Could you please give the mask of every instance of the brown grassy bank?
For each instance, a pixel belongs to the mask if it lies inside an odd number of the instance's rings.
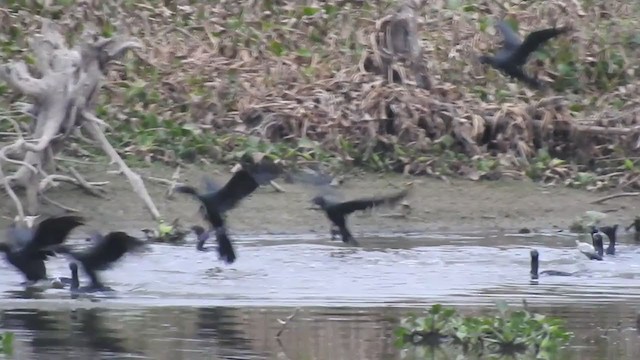
[[[121,31],[138,37],[146,47],[110,68],[98,115],[114,127],[109,137],[127,157],[172,163],[203,158],[215,162],[235,160],[246,155],[267,156],[288,161],[317,161],[418,174],[459,175],[471,179],[529,176],[541,180],[591,188],[638,188],[640,176],[636,163],[636,100],[638,91],[636,75],[640,40],[636,34],[640,6],[621,1],[567,0],[539,2],[509,1],[498,4],[492,1],[428,1],[414,9],[423,66],[419,75],[406,63],[391,61],[399,83],[374,72],[387,48],[381,47],[383,17],[397,11],[398,2],[330,1],[326,2],[248,1],[233,2],[159,1],[50,1],[46,9],[36,1],[7,1],[0,11],[0,56],[2,61],[30,59],[25,39],[38,32],[40,17],[51,17],[66,27],[70,39],[87,26],[97,26],[105,36]],[[530,61],[529,70],[548,83],[548,90],[533,92],[474,61],[477,54],[500,46],[491,22],[502,15],[516,20],[521,33],[552,25],[571,25],[576,31],[552,41]],[[4,109],[17,99],[5,85],[0,85]],[[93,150],[80,145],[66,150],[75,154],[90,156]],[[421,76],[429,76],[431,89],[415,86]]]

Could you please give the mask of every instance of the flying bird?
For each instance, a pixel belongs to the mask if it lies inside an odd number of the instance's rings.
[[[369,209],[383,205],[392,205],[406,197],[408,193],[408,188],[392,194],[375,197],[362,198],[345,201],[333,201],[330,197],[323,195],[317,195],[310,201],[322,209],[332,225],[331,235],[333,240],[336,232],[333,228],[336,228],[344,243],[350,243],[357,246],[357,242],[347,227],[347,216],[356,211],[360,211]]]
[[[76,216],[61,216],[59,217],[49,217],[38,224],[35,229],[18,226],[16,223],[12,223],[7,230],[7,237],[6,241],[0,244],[0,251],[5,253],[6,260],[24,275],[28,283],[34,283],[38,281],[47,279],[47,275],[45,263],[48,257],[56,255],[48,247],[62,244],[74,228],[84,224],[84,218]]]
[[[504,40],[503,46],[494,56],[482,55],[479,59],[481,63],[490,65],[496,69],[512,77],[521,81],[534,88],[540,88],[541,84],[537,79],[530,76],[525,73],[523,67],[526,63],[529,56],[541,46],[551,39],[569,31],[570,27],[549,28],[532,32],[527,35],[523,42],[520,37],[505,21],[501,20],[496,25],[497,29],[501,32]]]
[[[90,247],[81,252],[77,252],[65,245],[60,245],[53,248],[55,252],[65,254],[71,257],[75,261],[81,264],[85,274],[89,277],[91,282],[89,287],[95,291],[111,291],[112,289],[104,285],[98,276],[98,272],[109,269],[128,252],[138,252],[146,248],[147,244],[146,242],[121,231],[115,231],[104,235],[97,233],[93,233]]]
[[[216,237],[218,244],[218,252],[221,259],[229,264],[233,263],[236,259],[236,255],[231,242],[228,236],[225,225],[225,213],[234,208],[245,198],[254,192],[261,184],[265,184],[278,177],[278,173],[271,171],[259,165],[245,166],[236,172],[224,186],[220,186],[211,180],[206,180],[206,192],[202,193],[193,187],[186,185],[176,186],[175,191],[193,196],[200,201],[204,209],[205,217],[216,232]]]

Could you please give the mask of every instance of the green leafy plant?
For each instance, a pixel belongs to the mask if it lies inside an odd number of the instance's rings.
[[[13,352],[14,333],[7,331],[0,335],[0,353],[5,353],[3,354],[11,355]]]
[[[420,345],[439,346],[443,344],[461,345],[464,352],[472,351],[479,352],[486,350],[494,353],[505,354],[515,354],[529,352],[533,353],[539,358],[551,358],[556,355],[560,348],[571,339],[572,333],[566,330],[562,320],[545,316],[540,314],[532,314],[526,309],[509,311],[505,302],[499,302],[498,307],[498,314],[494,316],[463,317],[457,314],[455,310],[450,308],[444,308],[439,304],[434,305],[422,316],[410,315],[401,321],[400,325],[395,332],[397,346],[403,347]]]

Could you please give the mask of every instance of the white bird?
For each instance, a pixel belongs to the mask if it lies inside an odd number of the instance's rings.
[[[602,255],[596,249],[593,245],[584,242],[580,242],[580,241],[576,239],[575,241],[576,243],[577,249],[588,258],[591,260],[602,260]],[[601,244],[602,240],[600,237],[600,242]],[[595,238],[594,241],[595,243]]]

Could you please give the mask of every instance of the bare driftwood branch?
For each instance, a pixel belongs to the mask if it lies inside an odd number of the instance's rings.
[[[628,192],[624,193],[620,193],[606,196],[595,200],[590,202],[590,204],[599,204],[612,199],[624,197],[633,197],[640,196],[640,192]]]
[[[35,120],[28,138],[34,140],[25,140],[19,126],[13,122],[17,137],[15,142],[0,149],[0,179],[4,184],[5,189],[14,202],[20,219],[24,219],[25,213],[21,202],[13,190],[16,185],[26,189],[27,213],[37,213],[39,197],[69,211],[75,210],[50,200],[42,193],[51,185],[55,185],[55,181],[67,181],[76,184],[94,196],[103,196],[94,187],[99,184],[86,181],[77,171],[71,169],[72,177],[60,175],[48,175],[44,172],[53,169],[56,153],[62,149],[69,136],[79,127],[86,125],[94,138],[128,178],[134,190],[144,202],[154,219],[159,219],[160,215],[139,176],[131,171],[106,139],[102,129],[109,126],[94,115],[95,108],[106,66],[109,62],[121,58],[129,49],[141,47],[138,42],[122,37],[102,38],[89,26],[75,47],[69,48],[58,26],[50,20],[44,18],[40,33],[32,36],[29,43],[40,78],[32,77],[25,62],[16,62],[0,65],[0,78],[15,90],[29,97],[33,103],[20,105],[21,112],[30,114]],[[9,162],[19,166],[15,173],[5,175],[3,166]],[[17,155],[21,156],[22,160],[16,160]]]
[[[147,191],[141,176],[132,171],[111,145],[102,131],[97,125],[98,124],[92,122],[86,124],[89,131],[94,138],[100,145],[105,153],[110,157],[112,161],[118,165],[120,170],[127,178],[135,192],[143,201],[154,220],[159,220],[161,216],[154,203]]]
[[[432,86],[430,78],[427,72],[427,68],[422,58],[423,50],[419,42],[418,26],[417,21],[418,16],[415,11],[423,5],[420,1],[412,0],[405,0],[399,4],[395,12],[378,20],[376,26],[381,36],[378,42],[374,44],[374,54],[383,75],[388,77],[389,82],[393,82],[393,64],[397,61],[401,61],[405,62],[414,74],[416,85],[421,88],[429,90]]]
[[[292,314],[288,316],[285,320],[278,319],[278,321],[281,325],[281,326],[280,330],[276,333],[276,338],[279,339],[281,335],[284,331],[289,323],[291,321],[295,318],[298,313],[300,309],[301,308],[296,308]]]

